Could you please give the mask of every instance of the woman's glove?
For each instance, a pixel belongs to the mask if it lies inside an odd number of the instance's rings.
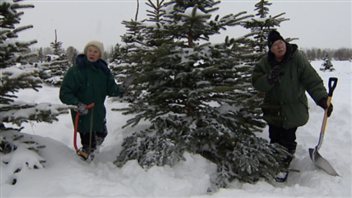
[[[84,104],[80,102],[79,102],[77,106],[77,107],[76,111],[80,113],[82,115],[84,115],[88,114],[88,110],[85,104]]]
[[[327,106],[327,98],[321,98],[323,99],[319,100],[318,105],[324,109],[325,111],[327,108],[327,115],[329,118],[333,110],[333,106],[331,102],[329,106]]]

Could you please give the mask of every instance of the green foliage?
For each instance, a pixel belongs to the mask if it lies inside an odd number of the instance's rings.
[[[1,2],[0,5],[0,49],[0,68],[4,68],[15,63],[26,63],[26,59],[34,54],[29,54],[29,46],[37,42],[38,41],[34,40],[27,42],[22,42],[14,40],[19,32],[32,28],[34,26],[30,25],[16,27],[20,22],[20,16],[24,13],[18,10],[26,8],[33,8],[33,5],[24,5],[19,3],[17,0],[16,3],[6,2]]]
[[[323,61],[322,66],[320,69],[322,71],[333,71],[336,69],[334,68],[333,67],[333,63],[332,65],[331,58],[330,59],[329,55],[326,55],[323,59],[324,63]]]
[[[50,122],[56,119],[56,116],[64,111],[61,107],[55,107],[48,104],[28,104],[21,102],[15,102],[16,94],[19,90],[29,88],[36,90],[41,87],[41,81],[38,69],[28,62],[27,59],[31,56],[29,48],[30,45],[37,41],[24,42],[18,41],[18,33],[32,27],[31,25],[23,26],[18,27],[23,13],[21,10],[25,8],[33,8],[32,5],[21,4],[21,1],[15,0],[13,2],[9,1],[2,1],[0,4],[0,73],[0,123],[7,122],[19,125],[23,122],[30,120],[43,121]]]
[[[45,148],[45,145],[40,144],[34,140],[29,136],[25,136],[21,134],[17,131],[12,129],[5,129],[1,128],[0,131],[0,152],[2,167],[1,168],[6,170],[3,174],[2,177],[6,178],[6,182],[14,186],[18,181],[19,178],[16,176],[25,169],[37,169],[44,168],[46,161],[41,155],[41,150]],[[11,169],[7,171],[6,169]]]
[[[269,15],[269,6],[273,5],[267,0],[259,0],[255,5],[255,9],[256,13],[254,18],[253,16],[250,20],[248,20],[244,23],[244,27],[251,30],[252,35],[251,36],[253,40],[252,39],[251,45],[252,49],[255,49],[258,54],[256,56],[256,60],[258,60],[261,56],[267,52],[267,47],[266,39],[268,34],[270,30],[275,29],[276,29],[276,27],[280,26],[281,22],[289,20],[289,19],[281,17],[286,13],[281,13],[277,15],[273,16]]]
[[[38,65],[39,73],[39,77],[47,84],[53,86],[60,86],[63,80],[64,75],[70,66],[70,64],[64,49],[62,47],[62,42],[57,40],[57,32],[55,29],[55,38],[53,42],[51,42],[51,47],[53,51],[53,55],[47,55],[48,59],[47,61]]]
[[[52,61],[42,63],[38,65],[39,72],[39,76],[46,84],[59,87],[61,84],[63,80],[64,75],[69,68],[70,65],[68,60],[63,57],[61,57],[57,59]]]
[[[54,55],[61,56],[64,54],[64,51],[62,47],[63,42],[59,41],[58,42],[57,36],[57,32],[55,29],[55,37],[54,41],[50,43],[50,45],[53,50]]]
[[[28,54],[29,50],[28,46],[36,42],[37,41],[25,42],[21,42],[14,39],[18,37],[17,34],[22,31],[28,29],[32,27],[31,25],[18,27],[16,26],[20,21],[20,16],[24,13],[17,10],[24,8],[30,8],[34,6],[28,5],[21,5],[20,3],[2,2],[0,5],[0,28],[1,26],[0,35],[0,65],[1,73],[0,96],[0,104],[8,104],[13,101],[16,96],[12,94],[20,89],[27,88],[31,88],[36,89],[40,87],[40,79],[37,78],[38,74],[37,71],[29,69],[28,67],[24,65],[20,67],[16,66],[16,64],[25,64],[27,58],[32,56]]]
[[[269,144],[266,140],[255,136],[254,132],[262,130],[265,124],[261,118],[261,111],[258,105],[260,101],[251,85],[251,74],[252,70],[250,55],[250,50],[243,39],[226,39],[224,43],[214,44],[207,42],[211,35],[218,34],[227,27],[238,25],[251,16],[242,12],[236,15],[231,14],[221,17],[212,18],[211,12],[217,9],[218,1],[181,1],[173,0],[166,3],[147,1],[150,7],[148,23],[132,21],[124,22],[128,31],[123,37],[126,46],[119,46],[122,52],[117,60],[122,66],[118,68],[125,73],[124,75],[133,79],[128,91],[132,102],[124,112],[135,116],[127,122],[126,126],[135,126],[142,120],[148,120],[151,124],[149,128],[134,133],[124,140],[122,150],[114,163],[118,166],[122,166],[129,160],[137,160],[142,167],[148,168],[152,166],[174,165],[183,159],[184,151],[201,155],[217,165],[218,169],[217,175],[213,180],[214,185],[218,187],[226,187],[232,180],[237,179],[244,182],[254,182],[261,178],[272,179],[281,168],[278,162],[282,160],[287,154],[281,147]]]

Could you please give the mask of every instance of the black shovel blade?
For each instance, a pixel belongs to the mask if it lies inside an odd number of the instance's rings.
[[[309,153],[310,157],[312,160],[315,166],[318,166],[316,167],[320,168],[330,175],[335,176],[339,176],[337,172],[335,170],[326,159],[325,159],[320,155],[316,149],[310,148],[309,149]]]

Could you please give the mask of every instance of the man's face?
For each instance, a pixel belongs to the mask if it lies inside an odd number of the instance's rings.
[[[95,62],[99,59],[101,55],[99,49],[97,47],[93,46],[89,46],[87,49],[87,59],[91,62]]]
[[[271,47],[271,52],[274,54],[277,59],[282,60],[282,59],[284,56],[286,52],[286,43],[282,40],[279,40],[275,41]]]

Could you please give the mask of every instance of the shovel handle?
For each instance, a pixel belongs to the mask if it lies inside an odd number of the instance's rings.
[[[332,96],[335,89],[337,85],[338,78],[334,77],[330,77],[328,83],[328,96],[332,97],[330,96]]]
[[[338,79],[335,77],[330,77],[328,83],[328,92],[327,105],[329,106],[331,103],[333,93],[337,85],[337,83]],[[325,109],[323,120],[320,133],[319,140],[317,146],[315,148],[316,152],[321,147],[323,140],[327,123],[327,119],[328,117],[327,113],[328,109]]]

